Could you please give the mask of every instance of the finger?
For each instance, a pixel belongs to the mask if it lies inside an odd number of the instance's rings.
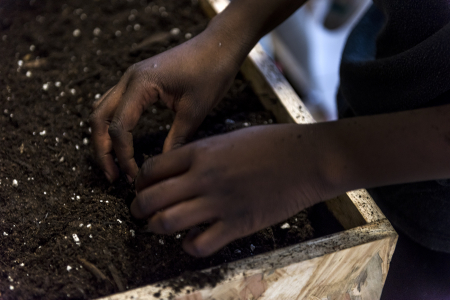
[[[192,156],[193,148],[189,145],[179,149],[147,159],[142,166],[136,180],[135,184],[137,192],[139,192],[143,189],[162,180],[182,174],[189,170],[192,162]]]
[[[158,211],[181,201],[193,198],[197,195],[197,189],[191,180],[186,176],[174,177],[160,182],[139,192],[131,205],[130,209],[133,216],[139,219],[143,219],[149,217]]]
[[[111,88],[98,99],[93,102],[92,104],[92,108],[95,110],[105,98],[107,98],[110,93],[115,87],[114,85],[112,88]]]
[[[187,236],[183,241],[183,249],[189,254],[196,257],[203,257],[208,256],[214,253],[235,239],[240,237],[237,231],[230,228],[222,221],[217,221],[204,232],[193,237]]]
[[[216,215],[214,209],[212,209],[208,203],[206,203],[204,198],[197,198],[197,199],[181,202],[161,212],[156,213],[148,222],[148,229],[153,232],[159,234],[169,234],[186,229],[190,228],[203,222],[213,219]]]
[[[112,118],[117,107],[121,97],[121,93],[119,85],[110,91],[104,101],[102,101],[91,115],[89,123],[92,129],[92,140],[97,163],[104,172],[109,181],[112,182],[118,178],[119,174],[119,170],[114,162],[114,158],[112,154],[113,146],[112,141],[108,133],[109,125]]]
[[[187,143],[201,124],[208,113],[197,108],[192,106],[193,101],[189,101],[188,99],[181,99],[179,102],[180,107],[177,110],[174,121],[166,139],[163,148],[163,153],[178,148]]]
[[[130,82],[125,92],[122,97],[122,101],[117,109],[109,128],[108,132],[113,142],[113,147],[121,168],[128,176],[129,180],[135,178],[138,172],[138,168],[134,158],[134,153],[132,131],[138,122],[140,117],[147,106],[157,101],[159,93],[156,88],[149,88],[145,86],[139,81],[133,80],[135,81]]]

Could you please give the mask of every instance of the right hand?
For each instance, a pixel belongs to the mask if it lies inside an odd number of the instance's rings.
[[[119,172],[113,157],[113,149],[121,168],[126,174],[130,182],[137,176],[138,170],[134,157],[132,131],[144,110],[150,105],[160,100],[175,112],[175,118],[164,144],[163,152],[179,147],[187,142],[208,114],[221,99],[229,88],[240,67],[240,61],[233,56],[231,51],[222,45],[228,42],[222,37],[206,30],[200,35],[172,49],[131,66],[125,73],[118,83],[93,104],[94,111],[90,117],[90,122],[92,129],[92,137],[95,150],[96,160],[111,183],[118,178]]]

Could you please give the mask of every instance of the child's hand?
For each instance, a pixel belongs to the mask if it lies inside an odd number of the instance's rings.
[[[308,134],[304,134],[306,126],[292,125],[272,125],[249,128],[195,142],[147,160],[141,169],[136,181],[137,196],[131,206],[131,212],[136,218],[149,219],[149,230],[159,234],[167,234],[186,229],[204,222],[210,222],[211,226],[202,234],[186,238],[183,244],[185,250],[193,256],[208,256],[233,240],[253,233],[268,226],[286,219],[307,207],[326,199],[331,195],[322,172],[322,151],[317,151]]]
[[[164,152],[182,145],[192,136],[205,117],[224,95],[230,86],[239,68],[240,62],[234,60],[232,51],[218,42],[218,38],[225,44],[226,39],[209,31],[205,31],[195,38],[177,47],[141,62],[130,67],[118,83],[94,103],[94,111],[90,119],[93,132],[92,136],[97,160],[109,180],[114,181],[118,176],[118,169],[114,162],[112,152],[114,151],[122,170],[127,174],[130,181],[137,175],[138,168],[134,159],[133,140],[131,132],[136,125],[143,111],[150,105],[160,100],[176,112],[175,119],[164,145]]]

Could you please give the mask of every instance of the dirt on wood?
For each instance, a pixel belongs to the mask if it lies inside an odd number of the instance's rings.
[[[0,299],[84,299],[104,296],[184,274],[194,286],[212,285],[223,277],[226,267],[219,269],[205,279],[193,271],[220,265],[308,239],[314,235],[305,211],[288,220],[289,228],[281,228],[281,223],[230,244],[211,257],[201,259],[193,258],[183,252],[180,244],[186,232],[165,236],[145,232],[141,224],[131,218],[128,207],[136,194],[123,176],[113,185],[109,184],[95,164],[90,144],[91,134],[88,119],[93,101],[115,84],[129,66],[192,38],[206,27],[208,20],[202,13],[196,1],[187,0],[155,1],[121,0],[1,1],[0,24],[0,227]],[[263,109],[246,81],[239,75],[226,97],[207,118],[199,130],[196,139],[249,126],[272,123],[273,116]],[[157,103],[145,112],[133,134],[137,162],[140,166],[146,157],[159,154],[173,118],[172,112]]]

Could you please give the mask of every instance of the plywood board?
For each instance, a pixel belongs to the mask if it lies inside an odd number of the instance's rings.
[[[390,261],[395,245],[397,236],[389,222],[385,220],[366,225],[339,233],[245,259],[229,264],[226,279],[215,287],[208,287],[198,290],[188,286],[181,291],[177,293],[170,287],[160,288],[169,283],[161,282],[158,286],[152,285],[104,298],[110,300],[137,299],[152,299],[167,298],[171,295],[179,299],[341,299],[378,299],[376,298],[356,298],[365,293],[379,295],[387,273]],[[154,297],[154,293],[158,293],[159,297]]]

